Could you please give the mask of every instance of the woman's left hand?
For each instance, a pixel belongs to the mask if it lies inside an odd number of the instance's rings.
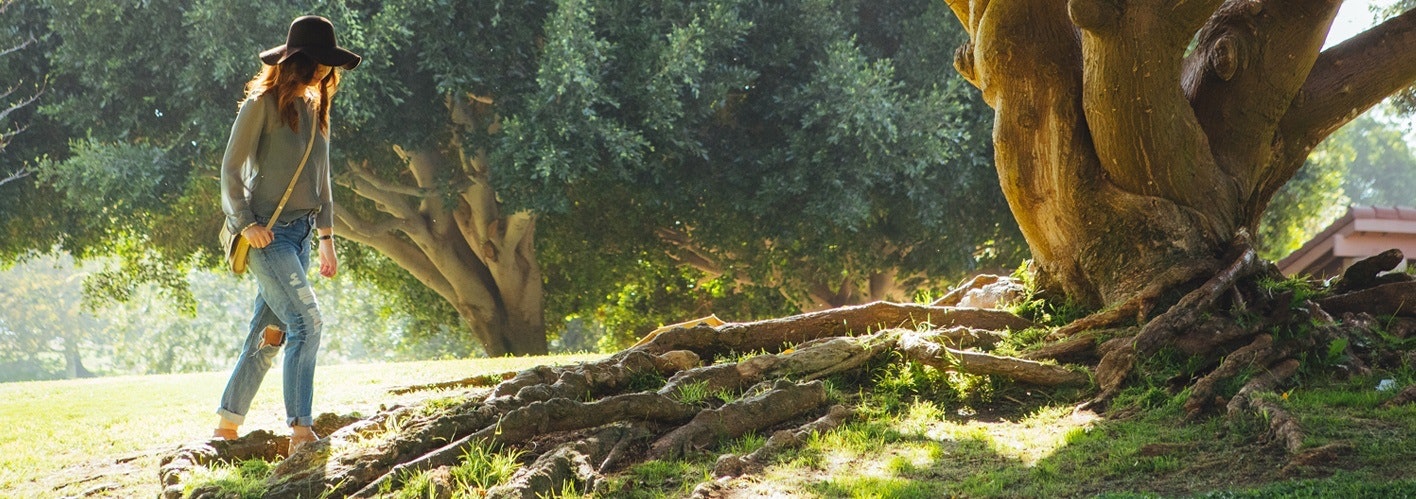
[[[324,239],[319,241],[318,247],[319,267],[320,275],[330,279],[336,275],[338,267],[338,263],[334,244],[332,239]]]

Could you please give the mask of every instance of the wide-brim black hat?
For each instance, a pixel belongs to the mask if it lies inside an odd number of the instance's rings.
[[[294,20],[290,26],[285,44],[264,51],[259,55],[263,63],[276,66],[296,54],[304,54],[320,64],[335,67],[341,67],[347,70],[353,69],[362,61],[360,56],[337,45],[333,25],[328,19],[318,16],[303,16]]]

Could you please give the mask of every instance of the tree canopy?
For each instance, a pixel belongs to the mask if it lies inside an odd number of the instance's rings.
[[[197,2],[169,0],[124,4],[47,0],[32,8],[52,42],[41,59],[55,85],[43,109],[71,137],[67,147],[52,147],[30,192],[41,193],[33,215],[62,228],[61,235],[21,231],[25,217],[5,220],[19,248],[45,248],[59,241],[79,256],[117,252],[126,255],[123,273],[110,276],[115,289],[145,279],[179,287],[187,256],[210,251],[216,226],[215,169],[243,83],[259,67],[254,54],[281,41],[289,18],[313,10],[334,20],[341,43],[366,56],[364,64],[347,75],[335,108],[336,233],[369,249],[354,252],[370,276],[420,302],[436,295],[434,314],[456,313],[490,355],[545,351],[545,280],[559,284],[552,295],[568,297],[557,310],[589,310],[616,286],[619,274],[638,265],[690,265],[729,284],[779,287],[795,304],[825,306],[895,296],[951,280],[978,266],[1013,265],[1021,250],[989,168],[986,113],[945,67],[959,32],[943,21],[946,11],[930,2],[674,2],[657,4],[566,0],[554,2]],[[538,246],[555,253],[556,267],[543,272]]]

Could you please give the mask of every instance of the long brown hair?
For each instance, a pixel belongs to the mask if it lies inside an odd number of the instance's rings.
[[[316,116],[319,132],[328,135],[330,103],[338,88],[340,77],[337,69],[332,68],[326,77],[317,83],[311,84],[318,66],[314,60],[303,54],[295,54],[278,65],[263,65],[262,69],[245,87],[247,99],[255,98],[266,92],[274,92],[281,120],[299,133],[299,99],[308,97],[316,103]]]

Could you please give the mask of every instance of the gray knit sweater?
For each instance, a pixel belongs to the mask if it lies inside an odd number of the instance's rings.
[[[221,167],[222,208],[226,216],[226,222],[233,231],[239,231],[261,219],[267,221],[274,212],[300,161],[309,140],[314,112],[306,106],[300,106],[299,133],[280,120],[274,95],[263,94],[243,102],[233,127]],[[328,136],[317,134],[310,156],[280,217],[281,224],[315,213],[316,228],[328,228],[333,226],[333,206],[330,177]]]

